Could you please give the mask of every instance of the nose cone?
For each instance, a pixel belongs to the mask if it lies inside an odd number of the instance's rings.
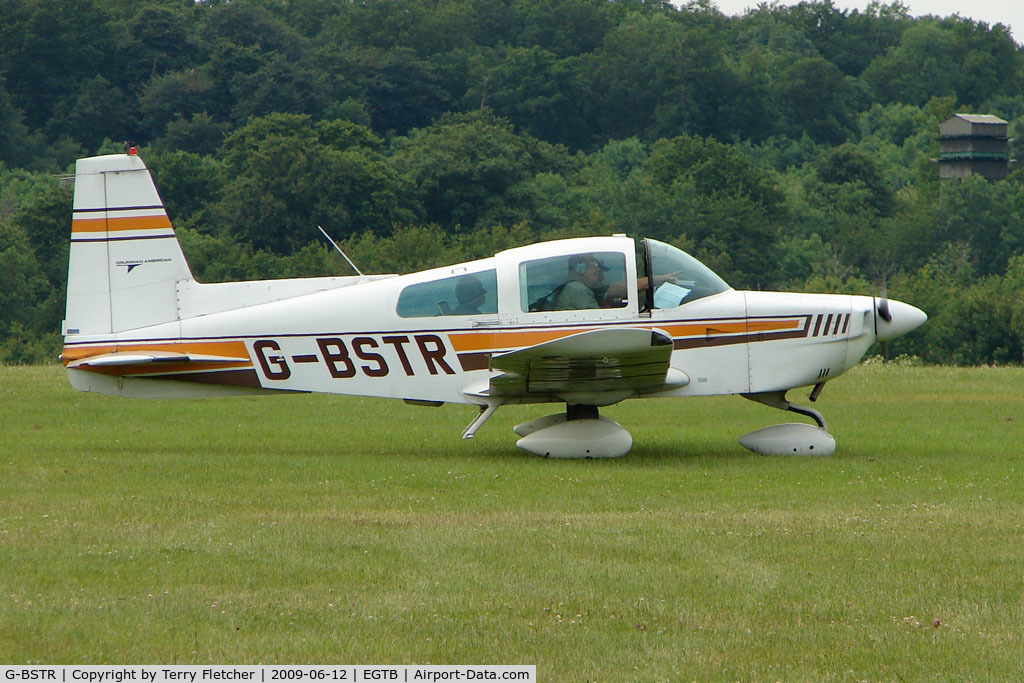
[[[898,301],[888,300],[889,321],[878,312],[878,300],[876,300],[876,312],[875,316],[876,330],[876,340],[881,341],[887,341],[911,332],[923,324],[927,319],[927,315],[921,310],[911,305]]]

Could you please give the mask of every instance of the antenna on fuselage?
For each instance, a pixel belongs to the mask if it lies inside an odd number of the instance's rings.
[[[334,247],[338,252],[355,271],[359,276],[364,277],[364,275],[353,262],[344,252],[324,229],[323,227],[318,224],[317,227],[324,236]]]

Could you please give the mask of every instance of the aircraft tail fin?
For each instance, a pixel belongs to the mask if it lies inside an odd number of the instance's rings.
[[[64,335],[107,334],[179,320],[179,290],[194,280],[149,171],[138,156],[132,153],[93,157],[78,160],[76,168],[65,325]]]

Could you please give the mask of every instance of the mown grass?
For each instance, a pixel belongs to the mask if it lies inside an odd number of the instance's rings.
[[[75,393],[56,367],[0,367],[0,663],[536,663],[539,680],[1014,680],[1024,674],[1024,370],[864,366],[828,384],[818,404],[838,441],[837,453],[829,458],[769,458],[748,453],[735,442],[742,433],[791,418],[740,398],[633,401],[603,411],[634,433],[633,452],[617,461],[547,461],[514,449],[513,423],[555,410],[543,407],[503,409],[468,443],[458,437],[475,412],[470,407],[414,408],[397,402],[325,396],[269,397],[195,401],[135,401]]]

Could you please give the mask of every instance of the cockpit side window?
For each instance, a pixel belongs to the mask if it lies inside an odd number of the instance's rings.
[[[398,316],[405,318],[447,316],[461,316],[491,314],[497,314],[497,289],[496,270],[483,271],[409,285],[399,295],[397,306]]]
[[[645,240],[648,266],[653,294],[649,300],[656,309],[671,308],[730,289],[729,285],[702,263],[688,254],[670,245],[651,239]]]
[[[628,301],[626,285],[626,263],[624,254],[617,252],[588,252],[527,261],[520,264],[519,273],[521,307],[524,312],[595,309],[625,307]]]

